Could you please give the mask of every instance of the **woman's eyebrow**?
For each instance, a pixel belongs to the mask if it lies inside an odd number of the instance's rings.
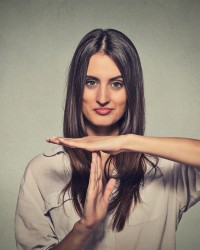
[[[86,78],[92,79],[98,81],[99,81],[99,78],[95,77],[96,76],[86,75]]]
[[[118,76],[113,77],[109,79],[109,81],[113,81],[119,79],[119,78],[123,79],[122,75],[118,75]],[[88,78],[98,81],[100,80],[100,79],[94,76],[88,75],[85,77]]]
[[[122,75],[117,75],[119,76],[116,76],[108,80],[112,81],[116,80],[120,78],[123,79]]]

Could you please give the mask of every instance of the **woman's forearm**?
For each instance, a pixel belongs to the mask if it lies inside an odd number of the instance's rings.
[[[54,250],[79,250],[86,244],[89,239],[91,235],[93,230],[91,229],[86,228],[81,221],[77,221],[79,222],[76,222],[73,228],[64,238],[64,239],[51,249]]]
[[[115,179],[111,178],[104,187],[103,184],[103,170],[101,157],[100,153],[92,153],[92,159],[90,171],[90,176],[84,205],[83,214],[80,220],[74,224],[73,229],[67,234],[63,240],[52,249],[55,250],[80,250],[87,242],[93,233],[95,229],[99,224],[104,219],[106,215],[109,202],[109,198],[114,188],[116,183]]]
[[[171,160],[179,162],[198,167],[200,167],[200,140],[181,138],[150,137],[146,136],[141,136],[129,134],[126,137],[125,143],[123,145],[123,150],[126,151],[130,151],[143,152],[148,154],[157,156],[165,158]]]

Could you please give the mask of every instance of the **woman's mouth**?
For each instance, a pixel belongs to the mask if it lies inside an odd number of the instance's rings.
[[[93,110],[95,111],[95,112],[100,115],[106,115],[110,113],[112,113],[110,112],[114,109],[106,108],[98,108]]]

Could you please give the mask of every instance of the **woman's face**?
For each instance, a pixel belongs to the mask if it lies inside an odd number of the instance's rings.
[[[118,122],[123,115],[125,111],[126,107],[126,92],[121,74],[117,66],[113,60],[102,52],[98,52],[91,57],[89,63],[87,73],[86,81],[83,94],[83,112],[85,119],[86,126],[88,134],[95,134],[92,131],[101,129],[108,130],[112,133],[117,130],[118,132]]]

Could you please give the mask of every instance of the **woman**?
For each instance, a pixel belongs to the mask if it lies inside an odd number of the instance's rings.
[[[130,40],[122,33],[113,29],[105,30],[97,29],[90,32],[82,39],[77,48],[71,63],[68,79],[68,86],[64,118],[64,137],[48,137],[47,141],[61,146],[52,151],[36,157],[30,162],[27,168],[21,185],[16,213],[16,239],[18,249],[52,249],[56,250],[101,249],[175,249],[175,231],[183,213],[190,207],[200,200],[200,141],[191,139],[148,137],[144,136],[144,100],[142,71],[139,57],[136,49]]]

